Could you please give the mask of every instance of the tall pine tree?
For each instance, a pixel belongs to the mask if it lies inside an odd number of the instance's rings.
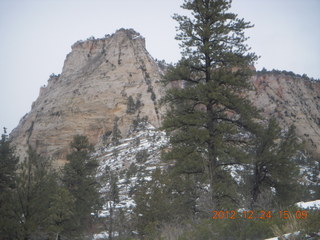
[[[252,169],[251,168],[253,174],[249,177],[250,181],[246,184],[251,187],[251,209],[258,207],[265,209],[266,207],[270,208],[272,203],[282,206],[287,206],[298,200],[299,194],[299,185],[298,187],[299,171],[298,164],[295,157],[299,148],[294,126],[291,126],[286,133],[282,132],[275,119],[271,118],[269,121],[268,126],[259,130],[257,136],[256,146],[254,151]],[[269,195],[267,199],[265,194]],[[269,203],[265,200],[269,199]],[[262,201],[264,205],[260,205]],[[267,206],[264,204],[270,204]]]
[[[63,180],[64,184],[71,194],[74,199],[75,208],[74,209],[74,215],[75,231],[85,230],[84,225],[89,227],[92,219],[90,214],[95,211],[99,206],[100,201],[100,197],[98,189],[98,184],[95,178],[95,176],[98,164],[94,158],[90,157],[90,153],[92,150],[92,146],[89,142],[87,136],[78,135],[73,138],[73,140],[70,145],[73,151],[67,156],[68,163],[65,164],[63,172],[64,173]]]
[[[2,134],[0,142],[0,217],[0,239],[11,239],[15,238],[15,234],[16,222],[14,219],[13,204],[11,200],[11,196],[13,191],[15,187],[15,180],[18,158],[14,156],[14,149],[11,145],[4,127],[4,134]]]
[[[248,79],[251,73],[250,67],[258,57],[253,53],[248,53],[249,49],[245,42],[244,30],[251,27],[250,23],[238,18],[236,14],[228,12],[231,5],[231,0],[186,0],[181,8],[191,11],[192,17],[177,15],[173,18],[179,22],[178,33],[176,39],[181,41],[181,45],[183,57],[177,64],[169,69],[165,77],[167,82],[182,80],[182,87],[170,89],[163,100],[171,107],[163,123],[164,128],[170,133],[171,150],[166,157],[175,161],[177,169],[183,174],[207,174],[210,187],[213,206],[217,208],[222,207],[222,203],[236,202],[236,197],[230,187],[232,180],[228,172],[228,166],[238,164],[244,161],[239,153],[241,148],[241,133],[251,130],[255,125],[252,121],[252,117],[256,114],[256,110],[245,97],[243,92],[249,88]]]
[[[15,214],[15,219],[17,223],[16,230],[16,238],[25,240],[32,239],[36,236],[43,237],[46,233],[46,219],[48,215],[48,210],[50,206],[50,197],[54,192],[56,184],[56,175],[51,169],[51,163],[46,159],[38,155],[35,151],[30,148],[28,151],[28,156],[24,161],[19,164],[15,180],[15,187],[11,196],[13,204],[12,209]]]
[[[66,236],[70,237],[74,236],[74,232],[72,230],[74,217],[75,213],[74,210],[75,200],[69,191],[63,186],[57,184],[54,191],[49,197],[50,204],[47,212],[46,223],[46,229],[50,236],[56,240],[60,240],[65,238]],[[55,186],[50,186],[53,187]]]
[[[10,144],[7,133],[6,132],[6,128],[4,128],[4,134],[2,134],[0,142],[0,192],[2,193],[9,189],[13,188],[14,186],[14,179],[16,168],[17,168],[18,158],[14,156],[14,149]]]

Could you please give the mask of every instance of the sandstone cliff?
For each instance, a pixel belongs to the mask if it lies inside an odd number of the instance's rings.
[[[19,125],[12,131],[11,136],[20,156],[24,156],[28,145],[36,149],[39,153],[51,156],[58,161],[64,161],[68,150],[68,146],[74,135],[79,134],[87,135],[91,143],[96,144],[102,139],[107,142],[117,138],[126,137],[136,121],[147,118],[152,125],[159,126],[161,118],[159,112],[158,99],[162,96],[160,84],[160,69],[145,48],[145,39],[133,30],[120,29],[114,34],[101,39],[89,39],[85,41],[79,41],[72,46],[72,51],[68,54],[61,74],[57,76],[51,76],[46,87],[42,87],[38,98],[32,105],[32,110],[20,120]]]
[[[254,76],[252,77],[253,89],[249,94],[250,99],[257,108],[261,110],[261,114],[267,119],[271,117],[276,117],[283,128],[288,128],[291,124],[295,124],[297,135],[304,140],[309,151],[315,155],[320,156],[320,81],[311,81],[310,79],[289,73],[276,71],[263,73],[259,72]]]
[[[11,132],[11,137],[19,155],[24,157],[29,144],[41,154],[52,157],[58,163],[63,163],[69,150],[69,144],[75,134],[83,134],[88,136],[91,143],[95,144],[97,149],[101,146],[121,138],[127,138],[139,122],[148,122],[156,127],[160,126],[162,112],[157,101],[164,95],[164,89],[160,82],[161,76],[161,69],[145,49],[145,39],[133,30],[120,29],[114,34],[101,39],[89,39],[85,41],[79,41],[72,46],[72,51],[68,54],[61,74],[57,76],[51,76],[46,87],[42,87],[38,98],[32,105],[31,111],[21,119],[20,124]],[[285,128],[292,123],[296,125],[298,135],[305,140],[310,150],[316,154],[320,154],[320,94],[320,83],[290,74],[275,72],[258,73],[251,78],[253,89],[248,95],[256,107],[262,110],[262,114],[266,119],[273,116],[279,119],[281,126]]]

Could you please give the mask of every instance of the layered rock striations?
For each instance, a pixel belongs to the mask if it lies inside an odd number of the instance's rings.
[[[261,110],[262,116],[267,119],[274,117],[278,120],[282,128],[288,128],[291,124],[295,125],[297,135],[304,140],[307,148],[311,153],[320,157],[320,81],[311,81],[310,79],[296,75],[274,71],[265,73],[258,72],[256,75],[251,78],[254,90],[249,93],[249,98],[257,108]]]
[[[102,141],[107,142],[114,141],[120,138],[126,137],[139,120],[146,119],[153,125],[157,127],[160,125],[161,117],[159,110],[158,100],[162,96],[160,82],[159,83],[161,70],[147,51],[145,47],[145,39],[133,30],[120,29],[114,34],[101,39],[89,39],[85,41],[79,41],[72,46],[72,51],[67,55],[61,75],[56,76],[52,75],[48,81],[47,86],[40,89],[40,95],[32,105],[32,109],[26,116],[22,118],[18,126],[12,131],[11,136],[20,156],[24,156],[29,145],[34,148],[41,154],[48,155],[59,162],[64,161],[68,152],[69,144],[75,134],[83,134],[89,137],[90,142],[96,144]]]

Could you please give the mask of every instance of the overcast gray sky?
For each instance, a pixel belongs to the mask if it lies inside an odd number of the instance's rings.
[[[146,38],[146,48],[154,58],[164,59],[168,62],[176,62],[180,57],[178,42],[174,39],[176,22],[170,17],[175,13],[184,13],[180,8],[182,0],[0,0],[0,83],[1,90],[0,113],[0,127],[7,127],[9,132],[16,126],[23,115],[30,111],[32,102],[36,100],[40,86],[45,85],[51,73],[61,73],[65,57],[70,52],[72,44],[78,40],[84,40],[91,36],[99,38],[107,34],[111,34],[120,28],[133,28]],[[248,43],[257,54],[261,57],[256,65],[257,69],[265,68],[292,71],[299,74],[306,73],[309,77],[320,78],[320,0],[234,0],[232,11],[256,25],[246,33],[251,37]]]

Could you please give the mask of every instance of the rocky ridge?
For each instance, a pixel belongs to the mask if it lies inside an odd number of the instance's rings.
[[[131,29],[120,29],[115,34],[99,39],[91,38],[85,41],[78,41],[72,47],[72,51],[67,55],[61,75],[51,75],[46,87],[41,87],[39,96],[33,104],[30,112],[22,118],[18,126],[12,131],[11,136],[20,156],[24,156],[29,145],[34,148],[41,154],[50,156],[61,165],[65,161],[69,144],[75,134],[82,134],[88,136],[90,142],[96,145],[110,143],[112,139],[126,137],[133,126],[140,119],[146,119],[156,127],[160,126],[161,118],[158,101],[162,94],[160,83],[161,70],[145,48],[145,39],[138,33]]]
[[[161,120],[164,110],[159,108],[159,100],[164,94],[165,89],[160,82],[163,70],[145,49],[145,39],[138,33],[131,29],[120,29],[111,36],[107,35],[100,39],[91,38],[85,41],[78,41],[72,47],[72,51],[68,54],[61,74],[50,76],[47,86],[41,87],[39,96],[33,104],[30,112],[22,118],[19,124],[11,133],[11,138],[16,146],[18,154],[24,157],[29,144],[41,154],[52,157],[56,163],[61,164],[65,162],[70,143],[74,135],[81,134],[88,136],[90,141],[98,149],[130,136],[139,123],[146,121],[157,129],[161,124]],[[261,110],[265,119],[276,116],[282,127],[287,128],[292,123],[296,125],[298,135],[305,140],[312,153],[319,155],[320,151],[318,144],[320,140],[320,82],[309,80],[299,76],[280,72],[257,72],[251,79],[253,88],[248,94],[254,105]]]
[[[249,92],[249,98],[256,107],[261,110],[261,114],[266,120],[274,116],[278,121],[282,128],[287,129],[291,124],[295,125],[297,134],[301,139],[305,141],[306,146],[311,153],[316,156],[320,156],[320,85],[320,81],[311,81],[310,79],[293,74],[289,74],[286,72],[272,71],[267,73],[257,72],[251,79],[254,90]]]

